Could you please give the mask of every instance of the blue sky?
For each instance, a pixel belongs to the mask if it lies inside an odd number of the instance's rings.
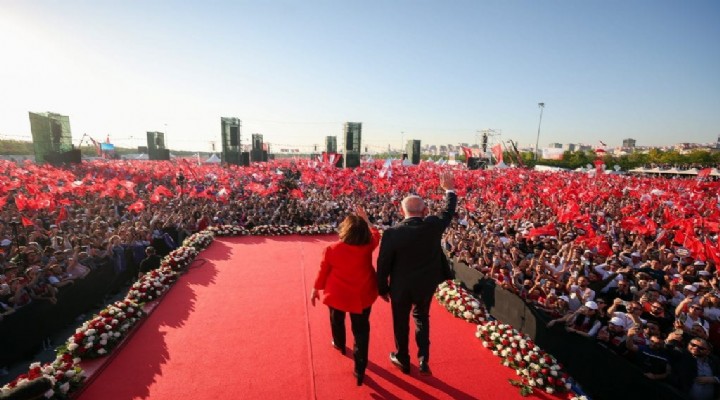
[[[426,143],[475,143],[479,129],[495,129],[503,140],[516,140],[524,147],[535,146],[539,117],[538,102],[545,102],[540,138],[540,148],[552,142],[620,145],[623,138],[636,138],[638,145],[668,145],[680,142],[715,142],[720,132],[720,3],[714,0],[668,1],[377,1],[122,1],[5,1],[0,6],[0,138],[29,137],[28,111],[51,111],[69,115],[76,143],[84,132],[100,140],[108,136],[118,145],[143,146],[146,131],[166,131],[169,147],[209,151],[211,141],[219,142],[220,116],[240,117],[244,143],[252,133],[263,133],[265,141],[280,147],[321,145],[327,135],[341,135],[344,121],[363,121],[363,143],[373,149],[399,147],[401,140],[419,139]]]

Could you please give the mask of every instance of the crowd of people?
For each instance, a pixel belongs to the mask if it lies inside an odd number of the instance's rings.
[[[57,291],[102,265],[110,265],[118,271],[128,268],[125,252],[131,247],[138,266],[151,244],[162,256],[189,235],[212,225],[239,225],[249,229],[263,225],[337,225],[361,203],[374,227],[387,228],[404,219],[399,209],[401,199],[410,192],[423,197],[432,213],[442,210],[443,195],[438,189],[438,172],[453,167],[459,200],[457,215],[441,242],[451,258],[477,269],[553,317],[550,325],[589,337],[644,367],[649,378],[675,382],[685,390],[702,390],[694,380],[670,375],[689,358],[712,354],[712,344],[720,344],[720,296],[716,271],[720,215],[717,192],[720,183],[703,179],[685,180],[564,172],[535,172],[521,169],[469,171],[462,167],[425,163],[411,167],[367,163],[355,169],[341,169],[311,161],[258,163],[250,167],[196,165],[189,162],[96,161],[62,168],[0,161],[0,318],[34,301],[54,302]],[[719,375],[714,357],[708,358],[713,377]]]

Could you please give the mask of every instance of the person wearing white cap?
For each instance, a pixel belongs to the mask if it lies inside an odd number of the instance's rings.
[[[609,320],[608,325],[600,329],[597,336],[598,341],[604,344],[619,355],[625,355],[629,351],[626,344],[626,335],[627,329],[623,318],[618,317],[614,317]]]
[[[572,314],[568,321],[566,329],[569,332],[576,333],[588,337],[595,337],[602,326],[599,316],[597,303],[594,301],[587,301],[584,306],[579,308],[578,311]]]
[[[628,258],[627,253],[621,253],[618,258],[626,265],[630,266],[632,269],[636,269],[640,268],[643,264],[642,258],[642,254],[637,251],[633,251]]]

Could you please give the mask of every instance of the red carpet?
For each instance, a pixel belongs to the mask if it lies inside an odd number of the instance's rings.
[[[434,376],[420,377],[415,363],[409,375],[404,375],[389,363],[388,354],[394,348],[389,304],[379,300],[375,303],[371,316],[370,362],[364,386],[357,387],[352,377],[352,356],[342,356],[332,348],[327,307],[321,304],[313,308],[308,302],[309,292],[317,270],[323,247],[335,240],[335,236],[309,237],[292,236],[273,238],[248,237],[217,240],[199,256],[205,263],[196,260],[189,272],[182,277],[119,353],[81,395],[81,400],[180,399],[511,399],[520,399],[519,390],[508,384],[508,379],[516,377],[513,371],[500,365],[499,359],[483,348],[474,336],[475,326],[453,317],[435,302],[431,311],[431,364]],[[353,340],[348,321],[348,345]],[[416,351],[411,337],[411,355]]]

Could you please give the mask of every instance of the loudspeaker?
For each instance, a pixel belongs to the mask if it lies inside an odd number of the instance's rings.
[[[60,144],[62,137],[62,126],[60,122],[55,120],[51,120],[51,133],[52,143],[54,147],[58,147]]]
[[[237,126],[230,126],[230,146],[238,146],[239,144],[239,127]]]
[[[407,157],[413,165],[418,165],[420,161],[420,150],[421,140],[408,140],[406,146]]]
[[[245,166],[249,166],[250,164],[250,153],[248,152],[242,152],[240,158],[240,165]]]
[[[261,134],[252,134],[252,150],[255,151],[262,151],[263,147],[263,135]]]
[[[260,162],[267,161],[266,157],[266,151],[264,157],[264,152],[260,149],[254,149],[250,151],[250,162]]]
[[[152,160],[170,160],[170,156],[169,149],[157,149],[153,151],[149,151],[149,159]]]
[[[469,170],[473,170],[484,169],[484,168],[486,164],[486,160],[476,157],[469,157],[467,160],[467,166]]]
[[[240,153],[236,151],[226,151],[222,153],[222,161],[228,164],[236,165],[240,165],[241,161]]]
[[[360,165],[360,154],[351,153],[347,153],[345,156],[345,168],[352,168],[359,167]]]
[[[65,164],[81,164],[81,153],[79,149],[74,149],[66,152],[51,152],[44,155],[44,160],[48,163],[55,166],[59,166]]]
[[[153,153],[156,149],[165,149],[164,138],[164,132],[147,132],[147,141],[148,153]]]
[[[325,151],[328,153],[336,153],[337,151],[337,137],[335,136],[326,136],[326,147]]]
[[[345,125],[345,150],[348,152],[354,152],[361,153],[361,139],[362,123],[347,122]]]

